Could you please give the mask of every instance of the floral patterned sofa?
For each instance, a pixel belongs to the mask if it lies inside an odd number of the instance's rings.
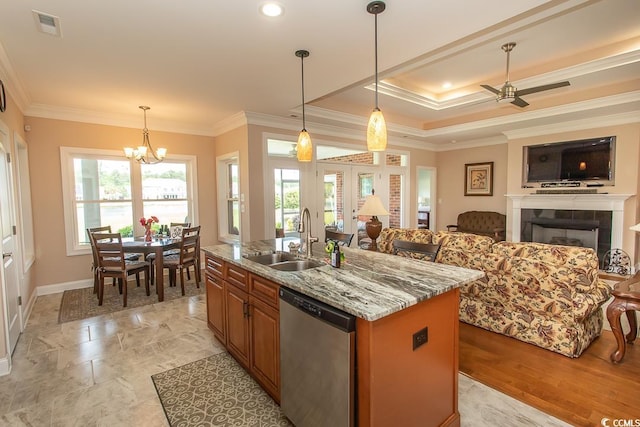
[[[436,262],[485,271],[486,277],[462,286],[459,315],[461,321],[518,339],[570,357],[578,357],[601,332],[603,324],[603,315],[601,307],[609,298],[610,287],[598,279],[598,262],[596,252],[589,248],[532,243],[496,242],[490,237],[464,233],[442,231],[435,233],[428,230],[384,228],[379,238],[378,251],[393,254],[393,239],[427,243],[437,243],[441,245]]]

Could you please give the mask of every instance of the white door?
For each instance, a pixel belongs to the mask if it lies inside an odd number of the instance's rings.
[[[8,329],[10,353],[13,353],[21,331],[21,320],[19,301],[20,294],[17,267],[17,237],[14,231],[14,212],[11,182],[12,182],[8,151],[9,145],[7,135],[0,130],[0,221],[2,260],[2,274],[1,281],[3,290],[7,316],[5,320]]]

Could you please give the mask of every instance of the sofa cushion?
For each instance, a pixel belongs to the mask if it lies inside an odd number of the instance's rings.
[[[446,248],[450,250],[452,249],[465,251],[482,252],[489,252],[494,241],[491,237],[473,234],[456,232],[440,231],[433,236],[433,243],[437,243],[441,245],[441,250]]]
[[[422,243],[432,243],[433,236],[433,232],[427,229],[389,228],[383,228],[377,241],[378,252],[393,254],[393,241],[397,239],[406,241]]]

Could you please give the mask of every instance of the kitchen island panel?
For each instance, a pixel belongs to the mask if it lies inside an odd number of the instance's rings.
[[[414,426],[459,426],[460,420],[457,403],[458,383],[458,312],[459,293],[456,289],[381,319],[372,322],[358,318],[356,325],[358,380],[358,426],[382,426],[391,425]],[[426,342],[414,350],[413,335],[426,328],[428,329]]]

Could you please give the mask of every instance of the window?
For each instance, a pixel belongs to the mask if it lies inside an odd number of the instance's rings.
[[[282,229],[286,237],[298,237],[297,229],[299,221],[300,207],[300,181],[298,169],[288,169],[274,168],[275,194],[275,229]]]
[[[219,228],[218,232],[220,240],[240,241],[242,198],[240,191],[240,170],[239,166],[238,153],[233,153],[225,156],[218,157],[218,178],[219,198],[218,202],[219,220]]]
[[[142,195],[144,218],[154,215],[160,217],[163,224],[178,223],[193,223],[189,214],[189,202],[187,181],[187,165],[183,162],[174,162],[166,160],[159,164],[141,165]]]
[[[87,254],[89,250],[88,238],[86,234],[86,228],[110,225],[113,231],[121,233],[125,238],[140,234],[144,231],[138,224],[139,217],[155,215],[160,219],[160,224],[168,224],[172,222],[197,222],[195,216],[195,201],[193,189],[195,185],[195,156],[184,156],[153,165],[147,165],[128,160],[118,152],[101,150],[61,147],[63,191],[67,255]]]

